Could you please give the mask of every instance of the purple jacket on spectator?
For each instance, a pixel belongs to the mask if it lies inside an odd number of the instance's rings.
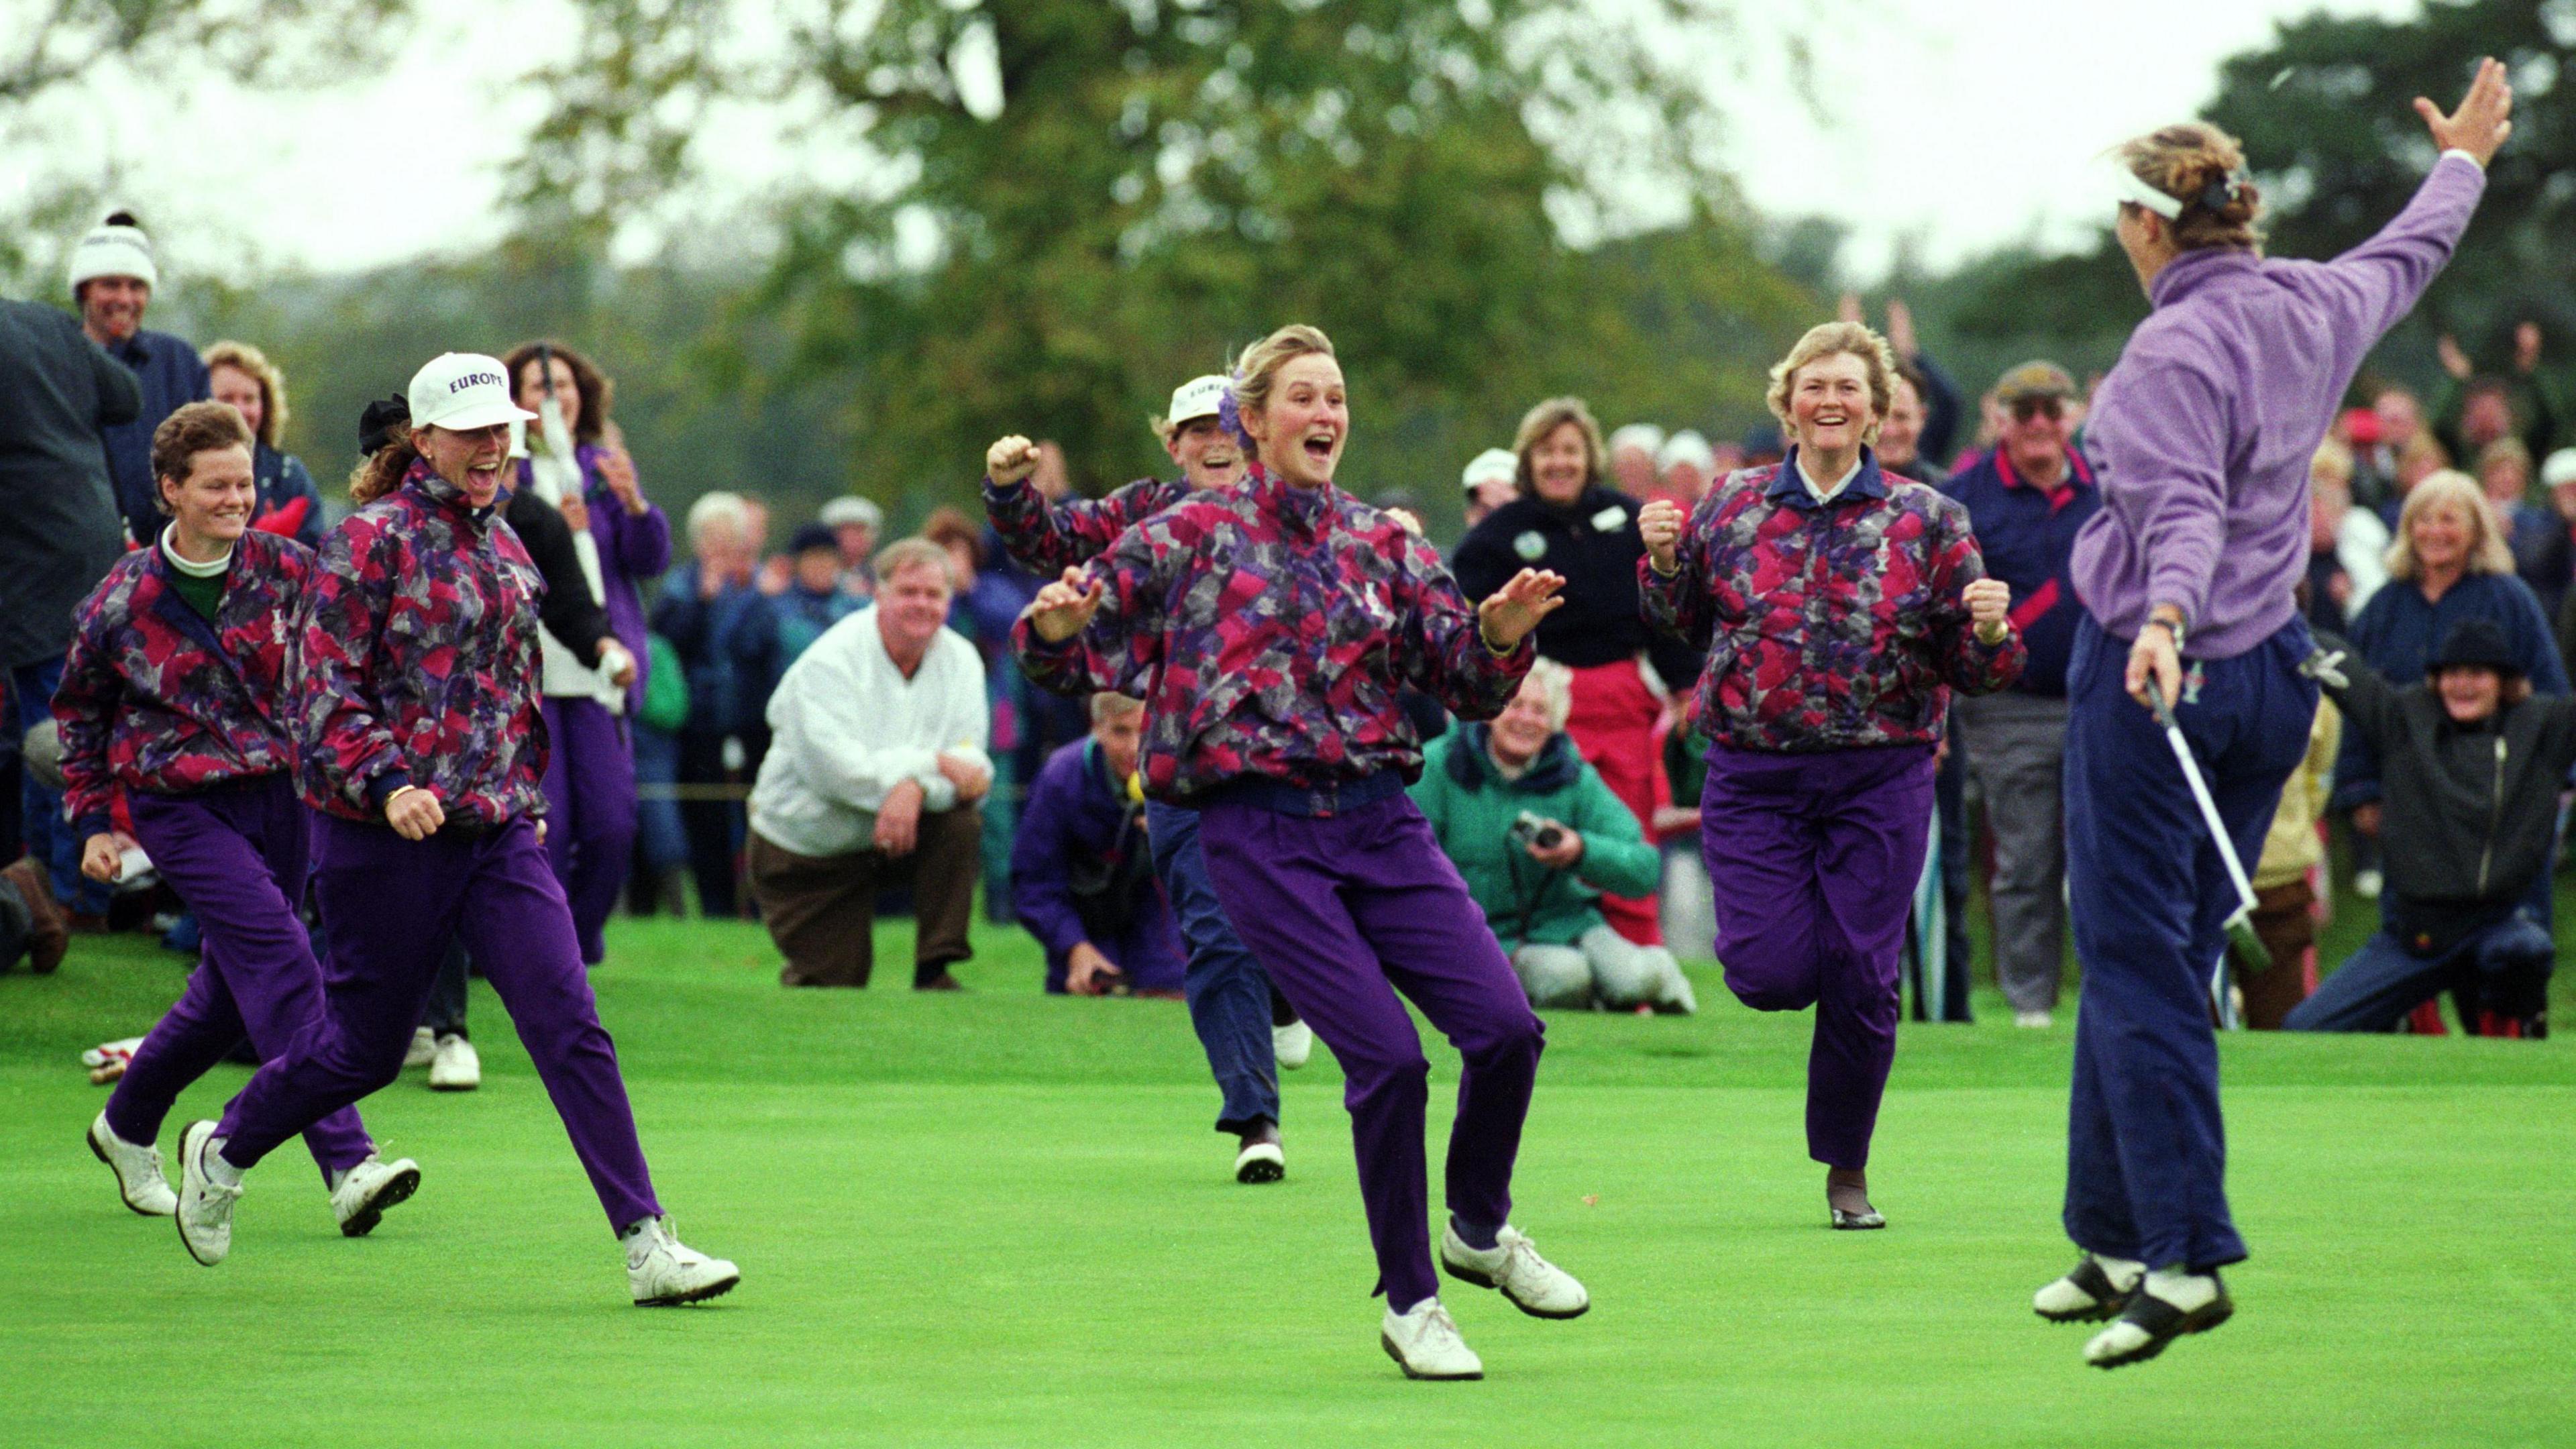
[[[1140,825],[1123,829],[1131,818],[1125,782],[1110,779],[1106,760],[1090,738],[1057,747],[1031,783],[1013,839],[1010,865],[1011,903],[1023,925],[1039,940],[1047,953],[1049,990],[1061,989],[1072,949],[1087,940],[1111,958],[1136,990],[1181,990],[1185,973],[1185,953],[1171,909],[1143,860],[1148,845]],[[1144,903],[1121,940],[1098,940],[1088,932],[1075,903],[1072,872],[1077,859],[1113,878],[1118,872],[1106,869],[1115,852],[1135,852]]]
[[[2068,451],[2068,475],[2056,491],[2045,490],[2020,478],[2000,447],[1940,485],[1940,491],[1964,504],[1987,574],[2008,584],[2013,592],[2010,619],[2029,651],[2029,661],[2012,688],[2036,696],[2063,699],[2077,620],[2083,608],[2075,593],[2071,572],[2074,543],[2081,529],[2101,509],[2101,498],[2090,469],[2078,451]]]
[[[1045,581],[1055,579],[1065,568],[1078,566],[1101,554],[1130,527],[1188,498],[1193,490],[1187,482],[1150,478],[1137,480],[1098,500],[1075,498],[1053,503],[1026,481],[1004,488],[987,477],[983,483],[983,498],[992,527],[1010,558]]]
[[[1311,787],[1347,783],[1393,769],[1412,782],[1422,770],[1421,742],[1398,700],[1408,683],[1470,720],[1493,718],[1516,692],[1536,652],[1530,637],[1502,656],[1485,647],[1477,619],[1435,551],[1392,518],[1335,487],[1301,488],[1277,480],[1256,464],[1242,486],[1220,493],[1199,492],[1128,530],[1086,570],[1105,590],[1092,626],[1062,643],[1047,643],[1022,619],[1013,631],[1013,646],[1030,681],[1060,694],[1112,689],[1147,703],[1143,782],[1149,796],[1178,805],[1249,775]]]
[[[2154,605],[2175,604],[2185,612],[2187,656],[2228,659],[2254,648],[2290,621],[2310,553],[2309,461],[2369,348],[2406,314],[2448,259],[2485,188],[2485,172],[2463,154],[2445,154],[2401,213],[2375,236],[2330,262],[2267,259],[2248,249],[2206,248],[2185,252],[2160,271],[2149,288],[2152,310],[2097,391],[2084,439],[2105,503],[2077,540],[2072,576],[2084,604],[2109,634],[2131,640]]]
[[[310,585],[304,623],[287,655],[286,682],[298,752],[298,787],[309,806],[337,817],[374,822],[391,792],[411,784],[437,793],[447,818],[490,826],[546,812],[539,784],[549,747],[541,716],[537,602],[543,582],[515,534],[501,525],[497,507],[470,508],[457,487],[417,460],[400,485],[352,514],[327,537]]]
[[[1867,449],[1857,475],[1827,502],[1817,503],[1797,474],[1795,448],[1778,466],[1741,470],[1711,489],[1695,509],[1676,547],[1676,573],[1661,575],[1649,555],[1638,562],[1642,609],[1651,624],[1709,652],[1698,686],[1700,730],[1719,745],[1754,751],[1809,752],[1881,745],[1937,743],[1942,737],[1951,689],[1979,695],[2006,688],[2019,676],[2028,655],[2017,630],[1992,646],[1977,641],[1961,591],[1986,573],[1963,506],[1931,488],[1885,474]]]
[[[279,686],[303,588],[314,567],[314,554],[292,539],[252,530],[239,540],[212,624],[169,587],[170,569],[159,545],[126,553],[83,605],[52,707],[61,735],[65,812],[81,838],[108,831],[112,796],[121,789],[173,795],[286,771],[292,762]]]
[[[672,538],[669,520],[659,506],[648,501],[646,513],[632,516],[605,483],[597,461],[608,451],[599,444],[577,444],[574,455],[584,480],[584,496],[601,566],[605,609],[612,632],[636,662],[636,674],[628,689],[628,716],[640,711],[649,669],[648,627],[638,580],[658,580],[671,565]],[[532,476],[531,465],[523,459],[518,472],[519,486],[528,486]]]

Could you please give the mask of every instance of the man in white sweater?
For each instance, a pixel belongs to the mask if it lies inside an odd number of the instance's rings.
[[[944,625],[953,589],[945,550],[925,540],[907,538],[878,554],[876,603],[832,626],[791,665],[768,703],[767,718],[774,736],[750,800],[749,879],[767,926],[786,959],[783,985],[865,987],[873,969],[873,903],[882,884],[909,879],[916,905],[915,989],[961,990],[947,966],[968,957],[973,885],[980,871],[980,801],[992,784],[985,672],[976,648]]]

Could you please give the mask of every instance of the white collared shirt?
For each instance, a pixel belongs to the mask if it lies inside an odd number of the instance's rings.
[[[989,709],[982,660],[973,644],[943,626],[908,680],[885,648],[875,605],[839,620],[790,665],[768,704],[767,719],[775,734],[749,800],[750,826],[768,840],[796,854],[828,858],[870,848],[878,809],[889,791],[905,779],[920,785],[928,812],[957,807],[956,787],[938,768],[941,754],[953,755],[988,769]]]
[[[1812,498],[1820,504],[1828,502],[1856,478],[1862,467],[1862,462],[1857,458],[1848,470],[1828,486],[1819,486],[1807,471],[1805,454],[1801,453],[1797,461],[1797,469],[1800,480]]]

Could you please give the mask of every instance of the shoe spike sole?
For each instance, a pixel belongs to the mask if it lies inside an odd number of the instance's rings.
[[[724,1295],[740,1284],[739,1274],[700,1288],[654,1298],[634,1300],[635,1306],[643,1308],[677,1307],[708,1301]]]
[[[353,1238],[367,1235],[380,1223],[386,1211],[408,1200],[420,1186],[420,1171],[414,1168],[396,1174],[355,1214],[339,1228],[343,1236]]]

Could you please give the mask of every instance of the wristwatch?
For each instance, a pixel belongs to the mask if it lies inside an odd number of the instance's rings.
[[[2148,625],[2165,627],[2169,632],[2177,655],[2183,650],[2186,634],[2186,627],[2180,619],[2151,615],[2146,622]]]

